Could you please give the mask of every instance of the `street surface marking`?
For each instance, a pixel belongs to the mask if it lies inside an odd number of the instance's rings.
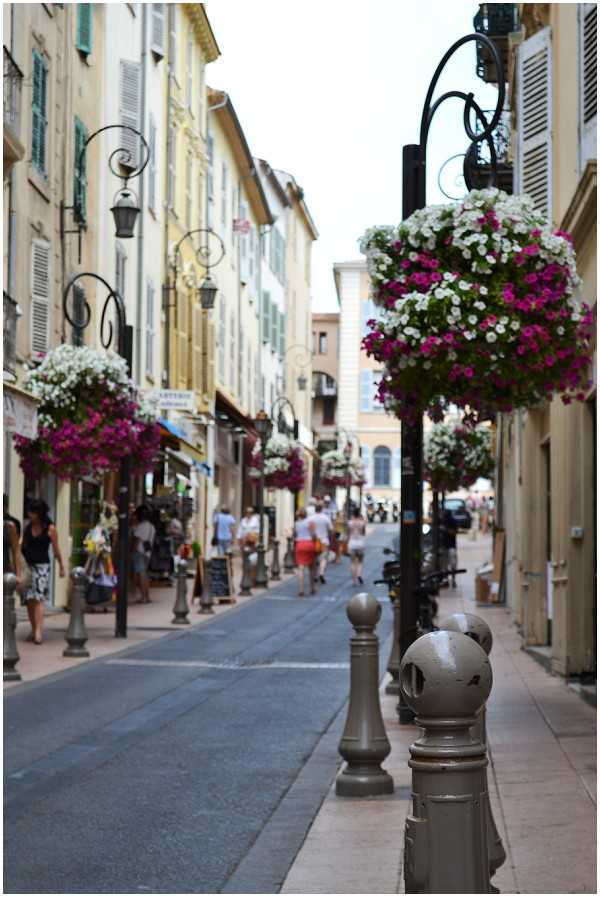
[[[193,661],[159,660],[137,659],[114,659],[105,661],[106,664],[115,665],[165,667],[173,667],[238,670],[245,669],[253,670],[258,669],[291,669],[308,670],[333,669],[345,670],[349,669],[349,663],[315,663],[274,661],[261,663]]]

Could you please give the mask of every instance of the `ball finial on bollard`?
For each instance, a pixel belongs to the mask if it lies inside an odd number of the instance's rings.
[[[347,615],[353,627],[358,631],[364,631],[372,630],[380,620],[382,611],[380,603],[369,593],[358,593],[351,598],[347,607]]]
[[[485,652],[489,656],[492,648],[493,640],[491,629],[483,619],[476,615],[469,613],[458,612],[451,615],[438,624],[438,629],[440,630],[461,632],[468,636],[478,644]]]

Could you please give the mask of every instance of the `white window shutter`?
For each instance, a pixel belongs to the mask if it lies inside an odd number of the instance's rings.
[[[538,210],[550,220],[552,219],[552,61],[551,28],[545,27],[518,47],[518,73],[517,96],[518,131],[517,176],[517,192],[530,195]]]
[[[140,63],[121,59],[120,64],[119,101],[120,105],[119,114],[120,124],[134,128],[139,132],[140,128],[141,82],[141,68]],[[120,160],[120,164],[127,168],[132,169],[137,167],[139,156],[139,137],[130,130],[122,129],[120,145],[128,152],[129,156],[125,161]]]
[[[360,410],[363,412],[369,412],[372,410],[373,378],[373,371],[370,369],[362,369],[360,376]]]
[[[31,350],[34,355],[45,355],[49,349],[50,339],[51,283],[51,247],[49,243],[35,239],[32,243],[31,268]]]
[[[159,58],[164,57],[165,17],[165,3],[153,3],[151,15],[151,39],[150,43],[152,52]]]
[[[370,447],[366,445],[361,445],[361,458],[364,469],[365,481],[365,486],[370,486],[372,481],[371,470],[371,466]]]
[[[596,135],[597,121],[597,4],[593,3],[578,4],[579,44],[579,119],[580,141],[580,172],[582,173],[588,160],[597,158],[597,139]]]

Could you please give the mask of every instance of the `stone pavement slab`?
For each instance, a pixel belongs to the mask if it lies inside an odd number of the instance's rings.
[[[474,599],[474,570],[491,555],[491,539],[481,537],[476,543],[459,536],[459,559],[468,570],[457,589],[442,591],[439,600],[439,619],[455,611],[472,611],[486,620],[495,634],[491,658],[495,682],[488,703],[489,786],[492,809],[508,858],[494,878],[494,884],[503,893],[596,893],[596,713],[559,678],[551,675],[521,649],[519,637],[505,608],[495,605],[476,607]],[[395,778],[396,794],[373,799],[353,800],[336,797],[334,781],[281,890],[285,893],[403,893],[403,859],[404,822],[410,808],[410,771],[407,764],[409,746],[419,733],[414,726],[399,726],[395,710],[397,698],[385,695],[386,675],[381,686],[382,711],[392,752],[383,765]]]

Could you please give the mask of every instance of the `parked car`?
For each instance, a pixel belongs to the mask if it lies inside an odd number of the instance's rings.
[[[459,498],[450,498],[444,500],[444,507],[451,511],[460,529],[467,530],[471,529],[471,515],[467,509],[465,501]]]

